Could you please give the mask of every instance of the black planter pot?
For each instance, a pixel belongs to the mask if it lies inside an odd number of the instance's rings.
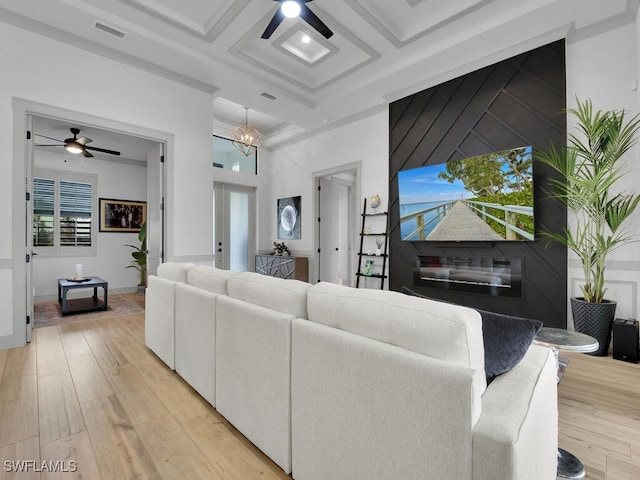
[[[605,300],[601,303],[586,302],[581,298],[570,298],[575,331],[589,335],[597,339],[599,343],[599,347],[597,351],[591,353],[591,355],[600,356],[607,356],[611,339],[612,326],[615,316],[616,302]]]

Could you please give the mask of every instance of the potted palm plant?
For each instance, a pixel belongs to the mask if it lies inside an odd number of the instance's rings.
[[[146,221],[141,226],[138,236],[138,240],[140,241],[140,245],[124,245],[133,248],[134,251],[130,253],[134,259],[131,261],[132,265],[128,265],[126,268],[134,268],[138,270],[140,274],[140,278],[137,290],[140,293],[144,293],[146,287],[147,259],[146,236]]]
[[[581,261],[585,281],[581,288],[582,297],[570,299],[575,330],[590,335],[599,340],[600,348],[593,354],[603,356],[608,354],[612,325],[615,314],[616,302],[606,299],[605,277],[606,257],[614,250],[635,240],[634,236],[621,227],[639,204],[640,194],[619,191],[616,184],[623,176],[622,165],[618,163],[621,157],[635,145],[640,122],[637,114],[628,120],[624,111],[594,111],[591,101],[587,99],[584,103],[577,99],[577,107],[567,111],[576,117],[578,134],[569,135],[567,146],[558,151],[553,145],[548,152],[539,152],[536,158],[560,173],[561,179],[550,181],[554,197],[559,199],[573,216],[573,222],[562,232],[542,232],[549,239],[564,245],[575,253]]]

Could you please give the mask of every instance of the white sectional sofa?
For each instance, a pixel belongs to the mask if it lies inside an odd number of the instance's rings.
[[[178,283],[184,284],[187,280],[187,273],[194,264],[166,262],[160,265],[157,270],[158,276],[149,276],[146,294],[145,321],[145,343],[170,369],[175,369],[175,288]],[[147,300],[151,298],[151,303]]]
[[[167,358],[173,353],[176,371],[251,441],[295,480],[369,480],[394,478],[440,480],[553,480],[556,474],[557,428],[556,364],[550,349],[532,345],[518,365],[486,385],[484,369],[484,349],[480,314],[473,309],[412,297],[396,292],[366,290],[321,283],[316,285],[247,273],[231,273],[210,267],[168,264],[157,273],[174,287],[151,276],[147,293],[146,344],[172,368]],[[168,311],[173,304],[173,325]],[[171,337],[173,349],[166,344]]]

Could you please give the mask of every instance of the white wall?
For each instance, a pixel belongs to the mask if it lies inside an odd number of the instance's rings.
[[[14,116],[12,101],[17,98],[62,108],[171,134],[173,139],[167,152],[168,183],[166,217],[168,222],[167,257],[173,259],[206,257],[211,255],[212,224],[210,215],[202,215],[201,203],[203,193],[210,192],[212,179],[211,150],[212,95],[179,84],[0,22],[0,63],[3,67],[0,77],[0,150],[4,153],[0,157],[0,203],[11,206],[21,195],[22,183],[12,184],[14,165],[22,165],[23,158],[14,158]],[[0,313],[0,348],[24,343],[23,320],[24,309],[17,300],[25,293],[13,289],[13,269],[24,269],[24,251],[13,251],[12,239],[14,235],[12,224],[12,209],[0,209],[0,223],[2,230],[0,237],[0,303],[3,307]],[[80,68],[68,68],[68,58],[72,58]]]
[[[95,256],[89,251],[83,256],[48,256],[41,254],[33,258],[33,285],[35,292],[34,302],[57,299],[57,279],[73,276],[75,264],[79,263],[83,265],[83,271],[88,275],[99,276],[109,282],[109,293],[135,291],[139,280],[138,270],[124,267],[130,265],[132,248],[124,246],[126,244],[139,245],[138,233],[99,232],[96,227],[96,243]],[[36,149],[34,153],[34,168],[92,175],[96,175],[96,189],[94,193],[94,203],[97,207],[99,198],[146,201],[147,195],[147,186],[146,167],[145,163],[120,160],[105,160],[98,157],[87,159],[79,155],[66,154],[65,150],[60,148],[60,154]],[[99,218],[97,213],[93,220],[97,224]]]
[[[360,185],[355,186],[360,195],[356,215],[361,211],[363,198],[378,194],[381,199],[381,208],[386,208],[388,200],[388,113],[386,110],[347,125],[317,135],[312,138],[261,155],[260,173],[265,179],[259,197],[259,237],[258,250],[269,251],[277,237],[276,220],[277,198],[301,195],[302,223],[301,239],[286,242],[293,254],[309,256],[310,279],[316,278],[316,256],[314,250],[316,219],[314,212],[314,206],[317,196],[312,179],[314,173],[321,172],[340,166],[361,162],[361,174]],[[357,216],[358,225],[352,242],[354,259],[359,247],[360,217]]]
[[[588,98],[592,100],[594,109],[607,110],[626,110],[630,116],[639,112],[639,101],[638,92],[634,84],[638,79],[638,22],[577,42],[567,44],[567,102],[569,107],[575,107],[576,96],[582,101]],[[611,254],[607,263],[606,274],[607,298],[617,302],[616,317],[621,318],[638,318],[638,286],[640,282],[640,249],[637,243],[619,248]],[[625,158],[627,165],[626,173],[620,184],[620,190],[638,193],[640,189],[640,170],[637,165],[640,160],[640,149],[636,146]],[[569,296],[581,296],[580,287],[584,278],[579,260],[571,252],[569,256],[568,289]],[[640,236],[640,208],[627,222],[628,233]],[[573,117],[568,115],[568,131],[575,133]]]

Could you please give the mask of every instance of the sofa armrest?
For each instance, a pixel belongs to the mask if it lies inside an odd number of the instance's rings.
[[[473,434],[473,480],[551,480],[556,479],[558,426],[556,367],[554,356],[550,349],[532,345],[521,362],[510,371],[496,378],[485,391],[482,398],[482,412]]]

